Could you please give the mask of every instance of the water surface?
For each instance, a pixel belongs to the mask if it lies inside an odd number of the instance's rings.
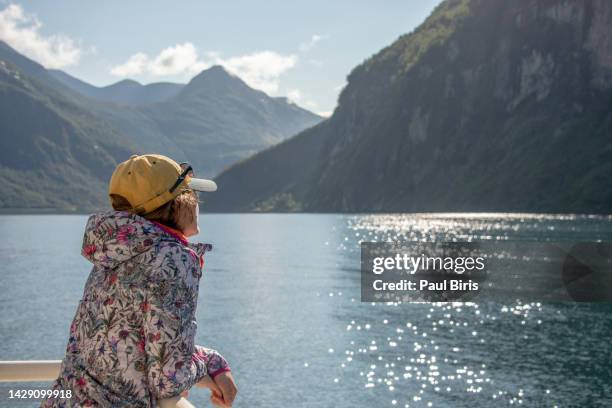
[[[612,218],[590,216],[546,216],[523,214],[319,215],[246,214],[240,215],[202,215],[199,241],[213,243],[214,251],[208,254],[199,298],[197,343],[218,349],[230,362],[240,390],[235,406],[262,407],[479,407],[505,405],[544,406],[612,406],[612,347],[612,308],[608,305],[576,304],[372,304],[359,302],[359,241],[430,240],[612,240]],[[3,312],[0,321],[0,359],[62,359],[69,326],[91,266],[79,253],[86,216],[62,215],[4,215],[0,217],[0,303]],[[38,406],[35,401],[9,401],[8,389],[45,387],[49,384],[0,384],[0,407]],[[198,406],[206,406],[207,391],[194,388],[189,398]]]

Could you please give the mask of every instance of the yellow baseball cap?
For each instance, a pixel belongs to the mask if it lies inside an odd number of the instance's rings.
[[[209,192],[216,191],[217,187],[215,181],[193,177],[193,170],[188,163],[178,163],[166,156],[155,154],[146,154],[144,155],[133,155],[126,161],[119,164],[113,173],[109,185],[109,195],[120,195],[129,201],[135,213],[140,214],[146,214],[158,208],[173,199],[186,189]]]

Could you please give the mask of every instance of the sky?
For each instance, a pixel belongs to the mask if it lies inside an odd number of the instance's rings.
[[[298,105],[328,117],[336,105],[338,94],[346,83],[346,77],[353,68],[400,36],[414,30],[430,13],[441,0],[388,0],[377,2],[363,0],[285,1],[270,0],[258,2],[237,0],[212,2],[199,0],[169,1],[95,1],[71,0],[43,1],[14,1],[0,0],[0,38],[17,50],[48,68],[56,68],[97,86],[104,86],[128,78],[144,83],[165,81],[186,83],[191,78],[212,65],[221,65],[253,87],[274,96],[286,96]]]

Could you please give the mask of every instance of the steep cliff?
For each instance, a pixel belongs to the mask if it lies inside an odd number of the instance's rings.
[[[207,199],[210,211],[274,210],[283,211],[512,211],[609,213],[612,207],[612,92],[612,2],[604,0],[581,1],[549,0],[451,0],[443,2],[422,25],[352,70],[332,118],[227,170],[218,177],[219,193]]]

